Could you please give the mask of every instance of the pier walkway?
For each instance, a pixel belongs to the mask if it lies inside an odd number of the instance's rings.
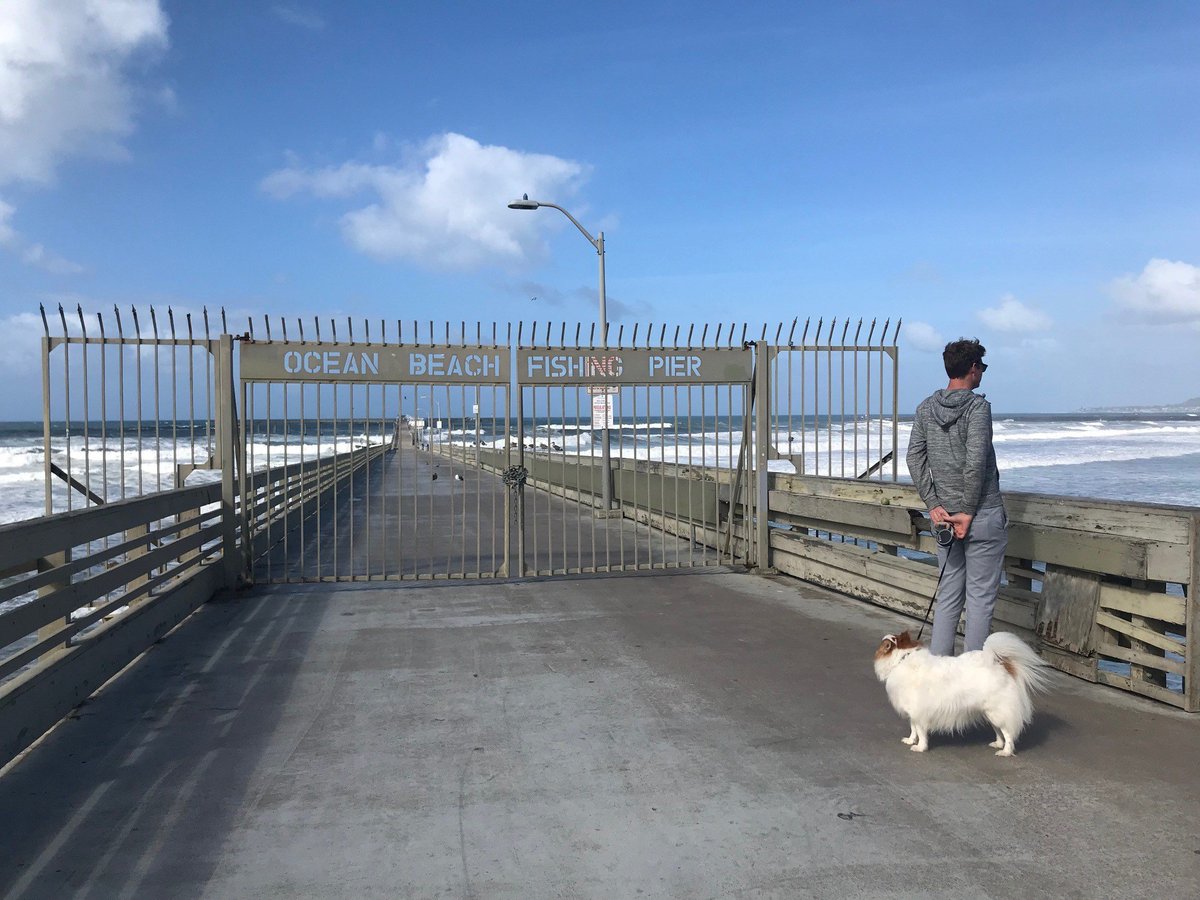
[[[712,572],[478,584],[272,586],[220,597],[199,610],[7,769],[0,781],[0,896],[19,897],[1069,897],[1200,896],[1200,731],[1186,714],[1058,674],[1013,759],[998,759],[986,746],[991,731],[936,740],[923,756],[898,741],[905,731],[871,672],[871,657],[880,635],[912,621],[789,579]]]

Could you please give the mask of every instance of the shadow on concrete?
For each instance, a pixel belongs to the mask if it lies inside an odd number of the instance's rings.
[[[296,680],[310,668],[309,641],[327,613],[325,603],[286,603],[266,596],[226,594],[209,603],[157,643],[10,766],[0,781],[0,804],[5,834],[0,846],[0,895],[5,897],[92,896],[190,896],[206,883],[238,811],[246,806],[249,780],[281,725],[280,718],[296,688]]]

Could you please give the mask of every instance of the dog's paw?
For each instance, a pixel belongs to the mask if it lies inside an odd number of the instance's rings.
[[[901,742],[906,745],[912,745],[916,743],[916,739],[911,736],[908,736],[901,738]]]
[[[1005,747],[997,751],[995,755],[999,757],[1011,757],[1015,755],[1015,750],[1009,747]]]
[[[989,743],[988,746],[992,748],[999,749],[1004,746],[1004,741],[1000,738]]]
[[[918,743],[914,743],[909,749],[913,752],[926,752],[927,748],[927,745],[923,745]]]

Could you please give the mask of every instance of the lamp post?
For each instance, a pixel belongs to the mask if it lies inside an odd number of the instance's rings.
[[[521,199],[510,202],[508,208],[518,210],[535,210],[541,207],[547,207],[556,209],[565,215],[584,236],[597,252],[599,261],[599,323],[601,331],[601,346],[607,350],[607,325],[606,302],[604,233],[599,231],[595,238],[565,209],[557,204],[531,200],[526,193]],[[602,494],[603,509],[606,514],[612,507],[610,444],[608,421],[610,395],[605,393],[605,415],[602,433],[602,463],[603,467]]]

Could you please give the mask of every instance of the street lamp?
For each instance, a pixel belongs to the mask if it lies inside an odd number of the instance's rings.
[[[518,210],[535,210],[541,207],[547,207],[556,209],[565,215],[585,237],[597,252],[599,261],[599,323],[601,330],[601,346],[607,349],[607,324],[606,303],[604,234],[601,230],[595,238],[564,208],[556,204],[528,199],[528,194],[523,194],[522,198],[509,203],[508,208]],[[605,396],[605,415],[602,433],[602,456],[603,468],[602,491],[603,507],[606,512],[612,508],[611,484],[610,447],[608,420],[610,397],[606,392]]]

